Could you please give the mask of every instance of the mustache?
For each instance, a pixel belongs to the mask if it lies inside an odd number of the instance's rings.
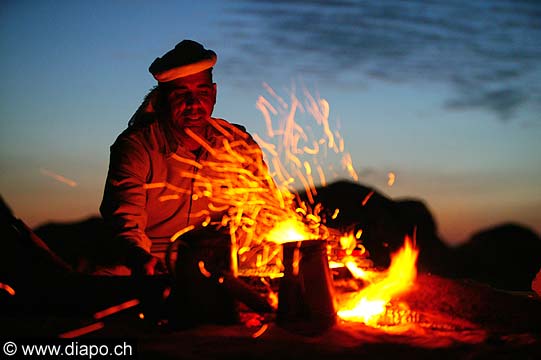
[[[206,111],[203,109],[192,109],[184,111],[180,114],[183,116],[188,116],[199,115],[203,116],[206,115]]]

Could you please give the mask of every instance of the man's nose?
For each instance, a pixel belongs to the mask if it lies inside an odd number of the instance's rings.
[[[190,94],[186,96],[185,101],[186,105],[189,106],[196,106],[200,104],[200,102],[198,98],[194,94]]]

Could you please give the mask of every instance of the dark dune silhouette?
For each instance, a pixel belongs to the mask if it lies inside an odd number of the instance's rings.
[[[51,253],[46,244],[42,239],[36,236],[26,225],[22,220],[16,218],[7,204],[0,197],[0,238],[2,249],[0,252],[0,281],[9,279],[13,283],[17,284],[36,279],[45,279],[56,276],[71,271],[70,266],[59,257]]]
[[[453,268],[457,276],[471,278],[498,288],[512,290],[529,290],[536,274],[541,267],[541,239],[530,229],[522,225],[509,223],[482,230],[473,235],[468,242],[457,248],[453,256],[455,264]]]
[[[340,181],[323,188],[317,189],[316,203],[321,202],[327,210],[327,214],[332,214],[336,208],[340,208],[340,215],[334,220],[327,216],[326,226],[342,229],[352,228],[363,230],[361,238],[363,245],[370,251],[370,257],[376,266],[385,267],[389,265],[390,254],[395,251],[404,243],[404,235],[415,236],[419,251],[418,267],[421,272],[428,272],[454,278],[465,278],[488,284],[498,289],[530,291],[532,280],[541,267],[541,238],[525,226],[514,224],[502,224],[489,229],[484,229],[473,235],[469,241],[456,248],[449,247],[438,234],[436,223],[429,209],[421,200],[407,199],[392,200],[371,188],[357,183]],[[362,202],[372,193],[364,206]]]
[[[43,318],[52,315],[56,322],[60,321],[57,317],[68,316],[71,327],[80,320],[72,320],[71,316],[88,316],[96,311],[133,298],[143,299],[152,307],[160,301],[163,288],[171,282],[166,277],[155,277],[147,279],[136,279],[128,277],[95,276],[76,271],[70,265],[77,264],[80,258],[91,248],[90,239],[97,245],[101,241],[93,236],[103,235],[103,221],[98,218],[66,224],[51,224],[45,227],[47,237],[41,238],[20,219],[16,218],[7,204],[0,197],[0,239],[2,247],[0,254],[0,283],[9,286],[13,292],[0,290],[0,336],[30,336],[48,331],[47,324],[42,324]],[[74,250],[86,241],[87,246]],[[99,250],[94,245],[95,253]],[[60,322],[59,327],[66,326]]]
[[[333,220],[330,215],[326,217],[326,225],[332,228],[362,230],[361,240],[363,244],[370,253],[370,257],[377,267],[387,267],[390,262],[390,254],[397,251],[403,244],[405,236],[415,237],[418,247],[422,249],[419,256],[418,264],[421,271],[441,273],[445,270],[448,254],[448,248],[438,236],[436,224],[429,210],[423,202],[414,199],[392,200],[373,189],[360,184],[346,181],[339,181],[317,190],[316,203],[321,202],[328,213],[332,214],[336,208],[340,209],[339,215]]]
[[[115,246],[112,233],[100,216],[94,216],[79,221],[68,223],[50,223],[44,224],[34,229],[35,233],[43,239],[51,249],[68,263],[75,269],[85,272],[93,272],[99,266],[106,266],[114,264],[119,258],[119,253]]]

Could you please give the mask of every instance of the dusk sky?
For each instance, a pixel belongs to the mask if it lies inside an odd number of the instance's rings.
[[[218,87],[218,99],[214,115],[245,126],[252,133],[265,134],[264,120],[255,103],[260,95],[267,96],[265,82],[287,101],[292,90],[304,87],[330,104],[330,122],[338,125],[362,185],[372,186],[390,198],[418,198],[425,202],[435,217],[442,238],[449,244],[464,242],[473,232],[508,221],[530,226],[539,235],[541,223],[541,1],[498,0],[430,1],[339,1],[123,1],[4,1],[0,1],[0,150],[0,193],[18,217],[33,227],[49,221],[77,221],[98,213],[108,164],[109,148],[155,81],[148,72],[149,64],[184,39],[194,39],[219,54],[214,74]],[[387,184],[389,171],[397,175],[393,186]],[[56,173],[76,183],[54,179]]]

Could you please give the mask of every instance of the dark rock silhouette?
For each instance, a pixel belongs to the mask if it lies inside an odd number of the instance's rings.
[[[427,272],[443,273],[446,271],[450,250],[438,236],[436,224],[429,210],[423,202],[417,200],[409,199],[394,201],[386,197],[372,188],[348,181],[338,181],[325,187],[316,189],[315,203],[321,203],[324,207],[324,217],[326,225],[332,228],[362,230],[361,242],[369,250],[371,259],[377,267],[385,267],[389,266],[391,253],[395,252],[403,245],[405,236],[414,237],[420,250],[418,264],[420,271]],[[336,209],[340,209],[339,214],[335,219],[330,218]],[[306,201],[305,195],[301,194],[301,198]]]
[[[159,276],[140,278],[90,275],[79,271],[74,271],[70,264],[78,264],[79,259],[89,254],[97,253],[103,250],[89,244],[100,244],[105,238],[94,238],[103,234],[103,223],[99,218],[65,224],[51,224],[44,227],[42,233],[50,237],[46,241],[39,236],[20,219],[16,218],[10,208],[0,196],[0,241],[2,248],[0,252],[0,283],[9,286],[10,290],[0,289],[0,336],[39,336],[46,328],[51,336],[65,330],[66,324],[58,323],[58,317],[82,316],[86,319],[98,310],[136,298],[140,299],[150,310],[163,308],[162,299],[163,289],[171,283],[168,278]],[[44,325],[42,316],[51,317],[55,322]],[[71,327],[79,327],[82,319],[72,321]],[[88,259],[104,262],[103,256]]]
[[[83,272],[92,272],[98,267],[113,265],[118,262],[120,257],[118,249],[116,248],[112,233],[101,217],[97,216],[93,216],[83,220],[67,223],[56,223],[52,222],[40,226],[35,229],[35,233],[45,241],[49,247],[65,261],[70,264],[73,268]]]
[[[532,280],[541,267],[541,239],[531,230],[518,224],[505,224],[477,232],[466,244],[454,249],[446,245],[438,235],[437,226],[428,208],[423,202],[414,199],[392,200],[371,188],[360,184],[346,181],[340,181],[316,190],[315,203],[320,203],[325,207],[324,216],[326,225],[333,228],[363,230],[361,238],[363,244],[369,251],[375,266],[388,267],[392,253],[402,246],[405,235],[414,236],[419,250],[418,268],[420,272],[427,272],[449,277],[471,279],[503,290],[530,291]],[[340,215],[334,219],[330,217],[338,207]],[[306,196],[301,193],[301,199],[306,201]]]
[[[492,285],[493,287],[510,290],[531,290],[531,282],[541,267],[541,238],[531,230],[522,225],[509,223],[500,225],[477,232],[463,245],[456,249],[453,257],[455,265],[453,269],[457,277],[469,278]]]
[[[21,283],[31,282],[38,282],[67,273],[71,270],[70,266],[52,253],[45,243],[38,237],[32,231],[22,220],[16,218],[7,204],[6,204],[0,196],[0,238],[2,251],[0,251],[0,282],[7,281],[10,286],[17,286]]]

